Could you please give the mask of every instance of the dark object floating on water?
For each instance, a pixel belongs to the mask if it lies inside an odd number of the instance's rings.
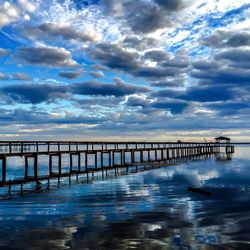
[[[36,180],[36,188],[34,189],[39,190],[41,190],[41,185],[42,183],[40,181]]]
[[[207,196],[211,195],[211,192],[205,191],[199,188],[188,187],[188,191],[190,191],[198,193],[205,195],[209,195]]]

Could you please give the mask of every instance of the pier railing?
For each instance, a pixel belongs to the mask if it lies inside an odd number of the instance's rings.
[[[0,187],[2,186],[18,184],[22,185],[28,182],[35,182],[45,180],[52,178],[70,177],[72,175],[87,174],[100,171],[104,177],[104,172],[112,168],[116,172],[118,168],[127,168],[140,165],[155,164],[172,162],[179,159],[190,158],[195,158],[218,153],[224,148],[225,153],[232,154],[234,151],[234,146],[229,143],[210,143],[188,142],[114,142],[109,142],[71,141],[0,141],[0,158],[1,162]],[[24,161],[24,175],[20,178],[8,178],[8,159],[11,157],[20,157],[20,161]],[[40,156],[47,156],[47,174],[41,174],[38,169]],[[62,171],[62,155],[69,155],[69,164],[67,172]]]

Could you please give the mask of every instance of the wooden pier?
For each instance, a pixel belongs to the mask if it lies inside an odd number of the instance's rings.
[[[8,187],[10,193],[12,185],[20,185],[22,193],[24,184],[33,182],[38,183],[47,179],[49,185],[50,179],[57,178],[59,185],[61,177],[69,177],[69,183],[71,183],[71,176],[76,176],[77,180],[79,175],[86,175],[88,180],[90,174],[93,176],[95,172],[100,172],[103,178],[110,169],[117,175],[118,169],[125,168],[127,172],[133,167],[137,169],[138,166],[151,167],[162,165],[172,164],[182,159],[199,159],[217,154],[223,149],[228,154],[234,153],[234,146],[230,143],[221,143],[217,142],[213,143],[181,142],[182,141],[174,142],[95,142],[73,141],[0,141],[0,152],[1,168],[0,187]],[[24,175],[20,178],[13,178],[8,177],[8,160],[12,157],[20,157],[20,162],[23,161],[24,169]],[[39,161],[41,156],[47,156],[47,163],[45,168],[42,172],[47,174],[40,174]],[[69,166],[62,168],[62,157],[69,157]]]

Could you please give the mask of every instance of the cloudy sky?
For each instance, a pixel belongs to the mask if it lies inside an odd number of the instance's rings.
[[[166,140],[211,138],[221,134],[233,137],[237,140],[250,140],[250,7],[249,0],[120,0],[20,0],[6,1],[2,0],[0,8],[0,120],[1,131],[0,139],[116,139]]]

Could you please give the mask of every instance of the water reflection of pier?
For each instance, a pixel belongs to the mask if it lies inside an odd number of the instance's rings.
[[[216,159],[217,160],[230,160],[232,159],[232,155],[234,152],[234,146],[231,144],[230,139],[231,138],[221,136],[216,138],[215,138],[217,146]]]
[[[183,142],[179,141],[175,143],[173,142],[98,142],[54,141],[4,141],[0,142],[1,176],[0,183],[0,187],[8,186],[10,191],[12,185],[21,185],[21,193],[23,190],[23,184],[32,182],[39,183],[42,181],[47,181],[49,186],[50,179],[57,178],[59,185],[61,177],[68,177],[71,183],[71,176],[76,176],[77,181],[79,175],[85,175],[88,181],[89,175],[97,172],[101,173],[102,179],[110,169],[117,175],[120,169],[124,168],[127,173],[133,168],[136,172],[138,168],[143,165],[144,169],[162,165],[172,164],[185,159],[202,159],[220,153],[223,148],[228,155],[234,153],[234,147],[227,140],[225,144],[219,140],[214,143]],[[24,161],[24,176],[21,178],[8,178],[8,159],[11,157],[20,157],[21,161]],[[39,157],[47,155],[47,169],[41,174],[39,168]],[[67,166],[67,171],[62,171],[62,156],[66,154],[69,158],[69,166]]]

